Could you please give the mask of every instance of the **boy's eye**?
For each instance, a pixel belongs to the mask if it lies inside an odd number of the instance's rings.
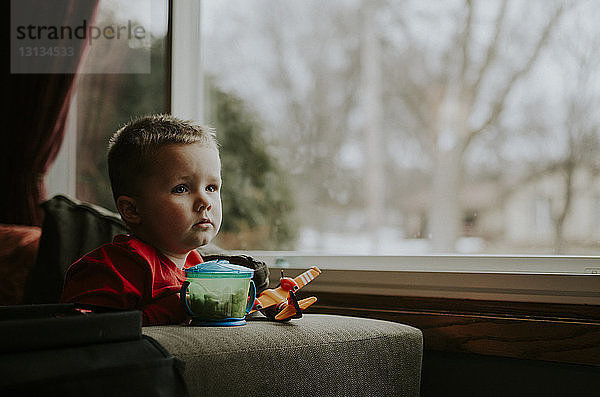
[[[218,186],[214,185],[210,185],[206,187],[206,190],[209,192],[216,192],[218,190]]]
[[[186,193],[188,190],[188,188],[184,185],[178,185],[172,189],[172,193],[180,194],[182,193]]]

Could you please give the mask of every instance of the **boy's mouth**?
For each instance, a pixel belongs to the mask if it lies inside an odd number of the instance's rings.
[[[209,218],[203,218],[198,222],[194,224],[194,227],[207,227],[213,224],[212,223]]]

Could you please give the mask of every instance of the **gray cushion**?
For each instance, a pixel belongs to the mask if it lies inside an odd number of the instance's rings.
[[[415,396],[419,394],[423,340],[421,331],[409,326],[386,321],[352,317],[317,314],[305,314],[303,318],[285,323],[270,322],[263,318],[250,319],[247,326],[226,328],[221,327],[157,326],[143,328],[143,333],[154,338],[172,354],[186,361],[185,377],[191,395],[226,396]]]

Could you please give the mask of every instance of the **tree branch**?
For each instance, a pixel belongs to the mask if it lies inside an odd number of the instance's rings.
[[[470,43],[472,35],[473,23],[473,5],[471,0],[466,0],[466,6],[468,7],[468,11],[465,29],[463,36],[462,45],[462,62],[460,74],[460,82],[461,80],[466,87],[466,76],[469,63],[470,53]]]
[[[486,56],[477,74],[477,79],[470,88],[471,92],[478,93],[483,79],[487,74],[492,63],[495,59],[497,54],[498,45],[497,45],[506,25],[506,13],[508,1],[503,1],[501,4],[501,8],[496,19],[495,24],[496,29],[495,30],[493,40],[491,40],[487,49]]]
[[[504,89],[500,94],[490,113],[489,117],[477,128],[470,131],[468,135],[464,146],[463,151],[467,148],[472,140],[483,131],[493,124],[504,110],[507,98],[510,93],[519,79],[529,72],[539,57],[541,51],[545,46],[551,34],[553,29],[559,21],[565,9],[560,5],[544,29],[542,35],[530,57],[521,69],[516,70],[505,85]]]

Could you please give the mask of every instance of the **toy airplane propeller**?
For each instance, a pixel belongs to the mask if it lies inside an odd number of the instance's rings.
[[[322,272],[318,267],[314,266],[294,279],[283,276],[283,269],[281,272],[281,277],[280,286],[274,289],[268,289],[262,292],[256,300],[253,308],[250,313],[260,310],[264,312],[269,318],[273,318],[277,321],[285,321],[292,318],[302,318],[302,311],[317,301],[317,297],[310,297],[299,301],[294,293],[310,282]]]

